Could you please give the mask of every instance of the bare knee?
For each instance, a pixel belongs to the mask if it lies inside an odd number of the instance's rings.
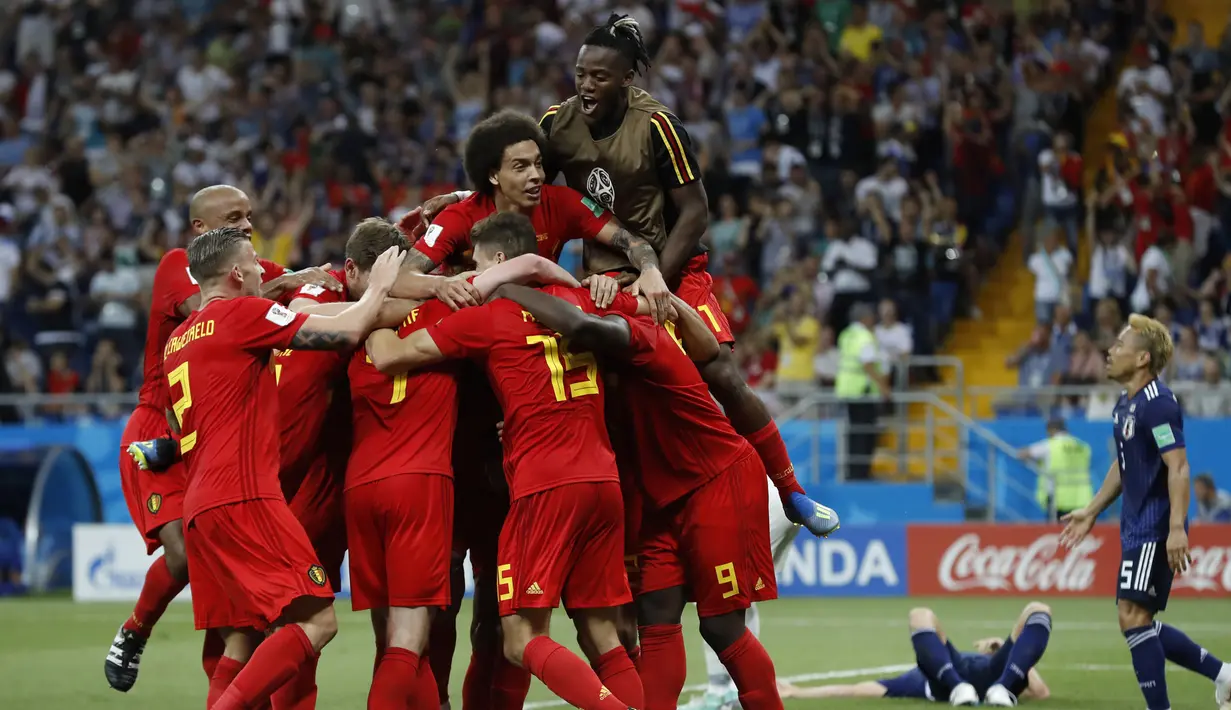
[[[1023,611],[1023,616],[1027,618],[1032,615],[1038,613],[1046,614],[1050,616],[1053,613],[1051,607],[1045,603],[1037,601],[1033,601],[1028,603]]]
[[[302,597],[294,601],[285,616],[286,621],[299,624],[308,638],[314,650],[319,653],[337,634],[337,619],[333,608],[332,599],[316,597]]]
[[[417,654],[422,654],[426,648],[431,626],[432,618],[431,611],[425,607],[408,608],[404,607],[393,607],[388,610],[387,632],[388,646],[402,648]]]
[[[158,536],[164,550],[164,558],[168,571],[174,579],[183,582],[188,581],[188,569],[182,521],[177,520],[164,525],[159,531]]]
[[[577,630],[580,647],[587,659],[593,663],[602,656],[611,651],[622,646],[618,628],[619,607],[608,609],[590,609],[575,611],[574,622]]]
[[[529,610],[525,612],[501,618],[500,628],[503,640],[502,645],[505,658],[511,663],[520,667],[525,667],[524,660],[525,647],[538,635],[548,636],[551,609],[545,610]]]
[[[938,618],[934,612],[930,609],[925,607],[919,607],[910,610],[908,617],[908,622],[909,626],[912,631],[920,629],[938,629]]]
[[[1124,631],[1149,625],[1153,623],[1153,613],[1141,606],[1130,601],[1121,599],[1118,604],[1118,619],[1121,630]]]

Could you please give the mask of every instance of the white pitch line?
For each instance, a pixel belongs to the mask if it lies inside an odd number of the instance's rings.
[[[802,674],[783,677],[779,680],[796,683],[825,680],[832,680],[873,676],[886,676],[905,672],[915,668],[915,664],[900,664],[875,667]],[[1128,664],[1069,664],[1057,667],[1042,665],[1042,671],[1059,670],[1091,672],[1123,672],[1132,671],[1133,667]],[[568,705],[562,700],[554,699],[550,700],[529,702],[524,705],[524,710],[534,710],[540,708],[558,707]],[[684,687],[684,692],[693,692],[705,690],[707,684],[697,684]],[[1177,670],[1172,666],[1167,666],[1168,671]]]
[[[779,679],[792,683],[822,680],[831,680],[876,675],[886,675],[905,672],[916,666],[912,664],[899,664],[859,669],[843,670],[804,674],[784,677]],[[550,700],[529,702],[524,705],[524,710],[564,706],[568,704],[564,701],[557,699]],[[707,687],[705,683],[684,687],[685,692],[703,691]]]

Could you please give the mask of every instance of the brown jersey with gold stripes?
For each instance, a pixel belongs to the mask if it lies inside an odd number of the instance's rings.
[[[549,161],[563,173],[569,186],[585,194],[613,213],[629,232],[646,239],[660,254],[676,218],[674,205],[667,196],[668,191],[700,179],[700,170],[692,152],[689,138],[678,119],[648,93],[636,87],[629,87],[627,98],[628,107],[621,121],[596,138],[583,118],[577,96],[547,110],[540,122],[550,144]],[[587,241],[584,246],[585,267],[589,274],[628,268],[629,263],[624,254],[595,242]]]

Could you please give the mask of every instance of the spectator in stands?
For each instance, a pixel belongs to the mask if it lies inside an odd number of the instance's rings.
[[[737,257],[749,243],[749,219],[741,213],[734,196],[730,194],[722,194],[718,200],[718,218],[710,224],[706,234],[711,252],[710,264],[715,267],[727,265],[730,257]]]
[[[1006,367],[1017,369],[1020,392],[1008,399],[998,403],[998,409],[1005,411],[1031,411],[1036,407],[1047,404],[1047,400],[1042,400],[1032,391],[1056,383],[1067,362],[1067,357],[1058,357],[1051,345],[1051,329],[1045,325],[1040,325],[1035,328],[1029,340],[1006,360]]]
[[[79,391],[81,383],[81,377],[70,365],[68,355],[63,349],[57,349],[52,352],[48,362],[48,370],[46,380],[46,393],[52,395],[72,394]],[[84,411],[80,405],[48,404],[43,409],[44,413],[54,418],[65,416],[72,416]]]
[[[822,326],[820,341],[818,345],[818,351],[813,361],[814,370],[819,384],[824,387],[833,387],[837,379],[840,362],[840,354],[836,345],[835,331],[830,326]]]
[[[884,371],[894,374],[901,373],[914,349],[914,342],[911,327],[898,319],[898,311],[896,303],[891,299],[885,298],[878,305],[878,320],[874,331],[883,359]]]
[[[1141,258],[1137,282],[1130,300],[1132,308],[1136,313],[1149,313],[1152,307],[1170,294],[1173,286],[1172,267],[1167,255],[1176,240],[1170,231],[1164,230],[1159,236],[1158,241],[1147,248]]]
[[[786,302],[778,305],[772,329],[777,342],[778,364],[776,375],[776,389],[781,401],[788,406],[815,389],[817,381],[812,361],[818,352],[821,324],[813,313],[814,305],[810,294],[804,289],[796,289]]]
[[[1132,254],[1127,245],[1112,230],[1103,230],[1098,233],[1098,238],[1092,253],[1087,288],[1089,297],[1096,302],[1109,297],[1122,305],[1122,309],[1128,305],[1129,287],[1129,278],[1136,273],[1137,267]],[[1093,225],[1093,218],[1086,220],[1089,225]]]
[[[1231,522],[1231,493],[1218,489],[1212,475],[1208,473],[1201,473],[1194,480],[1194,490],[1197,508],[1196,523],[1224,523]]]
[[[21,247],[14,229],[15,210],[10,203],[0,203],[0,315],[6,311],[15,291],[16,284],[20,276],[19,269],[23,261]]]
[[[1035,287],[1034,292],[1036,321],[1041,324],[1049,323],[1058,304],[1067,301],[1070,275],[1073,264],[1073,257],[1070,251],[1061,244],[1059,227],[1046,233],[1041,244],[1036,252],[1032,254],[1027,264],[1029,269],[1035,276]]]
[[[883,34],[882,29],[868,21],[868,5],[860,0],[856,0],[850,3],[850,17],[841,31],[841,35],[838,45],[839,53],[853,57],[863,62],[868,61],[874,51],[881,42]]]
[[[1097,384],[1105,379],[1106,357],[1095,345],[1089,334],[1084,331],[1077,331],[1074,337],[1067,365],[1059,380],[1060,384],[1068,386],[1085,386]],[[1078,397],[1067,398],[1070,404],[1076,405],[1082,398]]]
[[[114,341],[102,338],[97,344],[83,391],[93,394],[103,394],[114,395],[124,393],[127,389],[126,379],[122,374],[122,361]],[[125,410],[124,406],[114,401],[110,401],[99,405],[98,414],[106,418],[113,418],[121,415]]]
[[[90,282],[88,293],[91,306],[97,317],[97,325],[100,335],[123,341],[139,342],[141,338],[137,330],[140,324],[139,312],[145,300],[141,293],[141,281],[134,268],[118,265],[113,251],[108,250],[101,255],[98,268]]]
[[[1107,353],[1118,337],[1124,325],[1124,312],[1121,305],[1113,299],[1106,298],[1099,301],[1094,310],[1094,328],[1091,337],[1100,353]]]
[[[877,172],[859,181],[855,189],[855,197],[861,212],[866,212],[870,207],[867,200],[874,194],[879,197],[881,206],[890,220],[897,222],[901,220],[901,204],[910,191],[909,183],[901,176],[898,160],[892,157],[882,158]]]
[[[1207,298],[1200,301],[1198,312],[1198,319],[1195,324],[1200,350],[1208,352],[1227,352],[1231,347],[1231,342],[1228,338],[1228,320],[1224,317],[1219,317],[1216,310],[1216,303],[1212,300]]]
[[[861,235],[853,232],[849,223],[830,221],[837,231],[826,235],[830,240],[821,260],[821,271],[832,287],[833,299],[829,311],[828,323],[837,332],[842,332],[850,321],[850,310],[855,303],[867,303],[874,298],[872,277],[877,266],[877,250],[872,241]]]
[[[1042,201],[1047,215],[1051,222],[1064,231],[1070,252],[1076,253],[1081,200],[1081,185],[1083,177],[1083,166],[1081,155],[1070,150],[1070,137],[1063,133],[1054,136],[1052,148],[1039,153],[1038,163],[1042,179]]]
[[[872,458],[878,437],[877,424],[881,403],[867,400],[879,397],[887,401],[892,391],[892,385],[881,366],[882,358],[873,330],[877,316],[871,304],[860,302],[853,305],[850,312],[850,324],[839,334],[838,345],[840,361],[834,391],[845,405],[847,421],[847,456],[845,476],[848,480],[867,480],[870,475]]]
[[[1133,46],[1130,52],[1132,64],[1121,72],[1116,93],[1121,97],[1128,99],[1136,115],[1147,124],[1154,133],[1160,134],[1165,131],[1166,105],[1173,93],[1171,78],[1165,66],[1154,62],[1151,56],[1150,47],[1143,43],[1139,43]]]
[[[1199,347],[1196,332],[1191,326],[1180,326],[1180,338],[1176,343],[1173,357],[1169,365],[1166,380],[1176,382],[1197,382],[1202,380],[1205,374],[1205,358]]]

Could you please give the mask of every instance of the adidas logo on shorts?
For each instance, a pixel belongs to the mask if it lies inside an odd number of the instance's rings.
[[[757,591],[763,590],[765,586],[762,578],[758,577],[758,578],[754,586],[754,590]]]
[[[601,701],[612,695],[611,693],[605,686],[601,686],[598,698]]]
[[[541,588],[537,583],[538,582],[534,582],[526,589],[525,594],[530,595],[540,595],[545,594]]]

